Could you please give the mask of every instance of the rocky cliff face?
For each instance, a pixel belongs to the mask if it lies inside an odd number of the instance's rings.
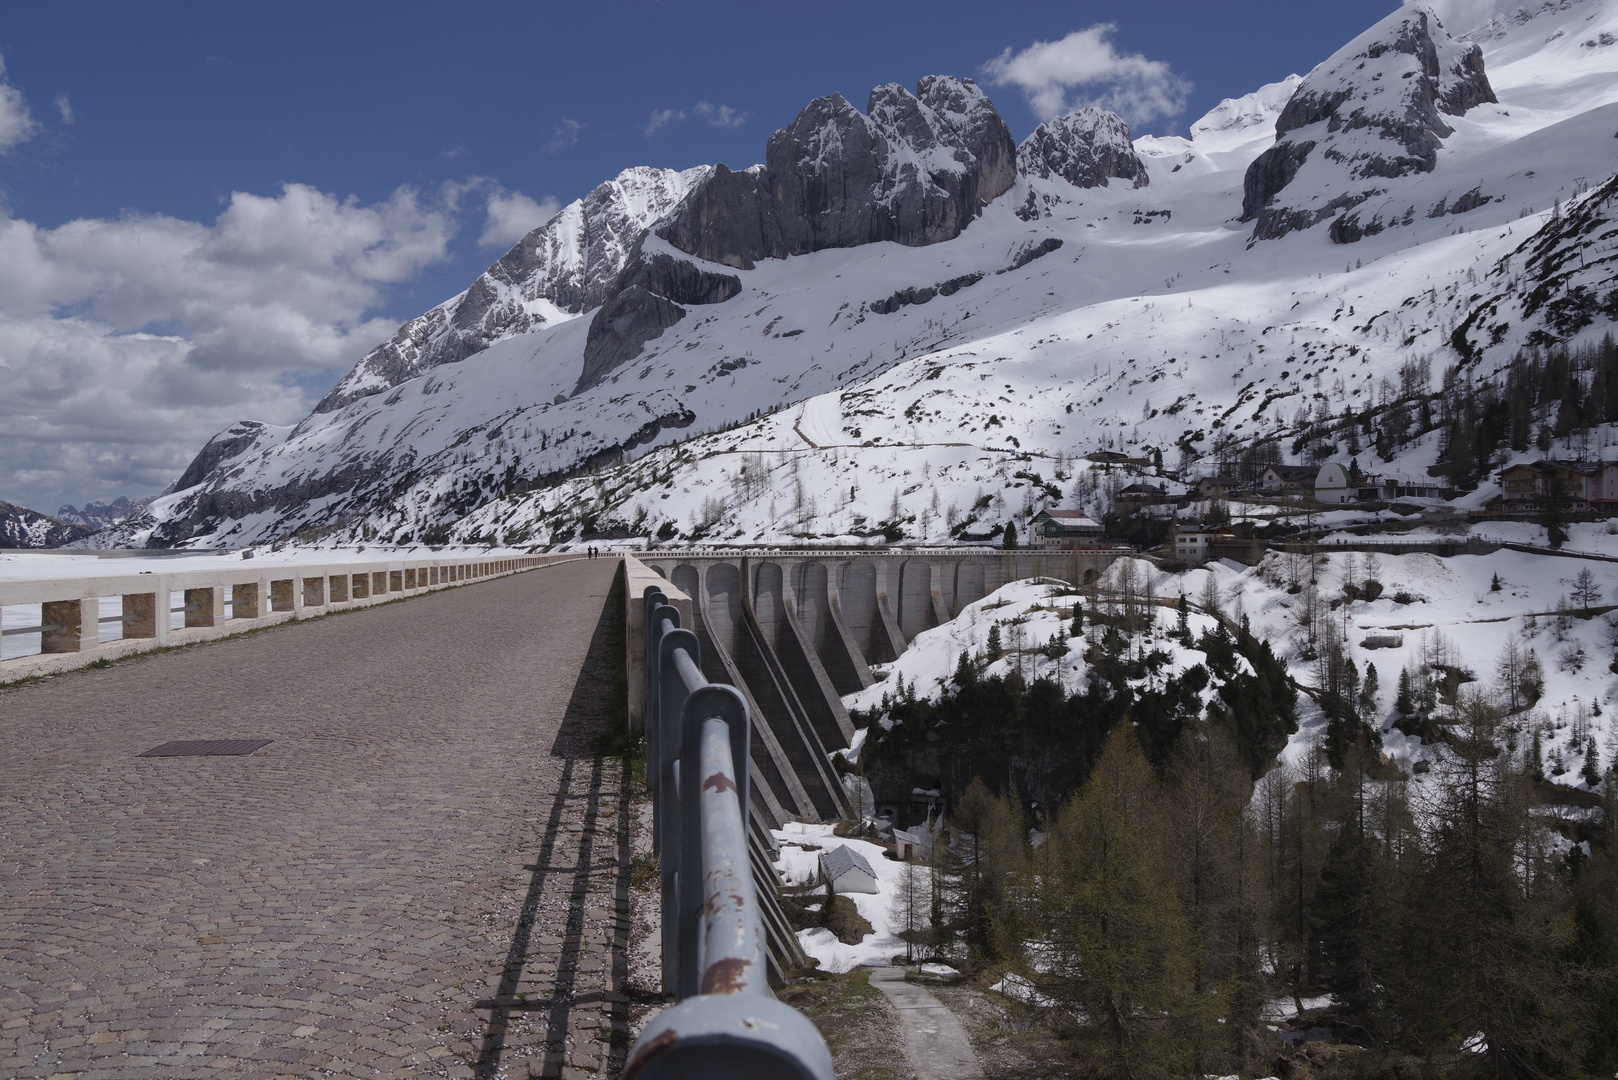
[[[54,516],[61,521],[93,531],[108,527],[126,519],[151,502],[153,497],[132,500],[125,496],[120,496],[108,502],[88,501],[82,509],[71,504],[60,507]]]
[[[1311,226],[1384,190],[1377,182],[1433,170],[1442,141],[1454,132],[1443,116],[1460,116],[1478,104],[1497,100],[1486,76],[1479,45],[1452,40],[1430,8],[1405,8],[1387,17],[1307,75],[1276,121],[1277,143],[1254,160],[1245,174],[1242,220],[1255,222],[1253,240],[1271,239]]]
[[[656,231],[675,248],[708,261],[748,270],[758,261],[887,240],[917,247],[953,238],[977,216],[982,206],[1004,192],[1015,178],[1016,149],[1008,129],[983,91],[973,81],[935,75],[919,81],[915,94],[895,83],[873,89],[863,115],[838,93],[811,102],[786,129],[776,132],[767,143],[765,165],[739,174],[720,168]]]
[[[895,83],[873,89],[863,115],[837,93],[814,101],[767,143],[765,165],[738,174],[719,164],[655,232],[674,248],[708,262],[749,270],[760,260],[888,241],[919,247],[953,239],[1016,178],[1016,150],[1008,129],[984,92],[973,81],[931,75],[919,81],[915,94]],[[595,385],[686,314],[683,305],[720,303],[740,291],[740,281],[662,256],[631,259],[592,321],[576,393]]]
[[[1137,188],[1149,184],[1147,168],[1135,151],[1129,128],[1122,118],[1113,113],[1092,107],[1086,107],[1039,125],[1018,148],[1018,168],[1024,175],[1044,179],[1058,177],[1079,188],[1107,186],[1112,178],[1128,180]]]
[[[711,171],[706,166],[681,171],[633,167],[564,208],[555,218],[531,232],[460,295],[402,325],[393,338],[376,347],[316,406],[315,413],[331,412],[363,396],[383,392],[441,364],[457,362],[499,341],[596,308],[604,301],[649,227],[666,214]]]

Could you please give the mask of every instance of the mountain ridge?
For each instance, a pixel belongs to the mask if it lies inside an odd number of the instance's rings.
[[[512,514],[499,499],[559,483],[558,498],[595,482],[565,477],[647,452],[646,484],[686,469],[691,437],[743,423],[783,454],[810,453],[780,411],[829,393],[865,403],[814,441],[857,447],[917,425],[920,412],[886,408],[880,372],[937,369],[928,392],[955,396],[938,404],[939,443],[992,433],[993,454],[1056,453],[1054,439],[1155,448],[1194,463],[1227,439],[1276,438],[1279,407],[1352,408],[1402,364],[1425,355],[1458,360],[1447,337],[1466,317],[1466,274],[1481,274],[1505,249],[1513,223],[1574,192],[1559,176],[1608,175],[1618,163],[1594,136],[1618,102],[1613,54],[1577,44],[1616,22],[1611,2],[1548,6],[1481,43],[1477,72],[1506,105],[1481,102],[1451,118],[1433,169],[1373,178],[1379,192],[1358,202],[1359,237],[1334,234],[1345,213],[1263,240],[1240,217],[1249,165],[1284,139],[1272,127],[1309,81],[1295,77],[1218,105],[1192,127],[1192,136],[1135,138],[1094,187],[1078,187],[1056,169],[1024,168],[951,237],[915,247],[887,239],[734,266],[681,249],[670,221],[712,222],[711,208],[757,206],[768,163],[740,173],[716,165],[627,255],[613,286],[640,290],[617,309],[549,323],[304,420],[292,439],[239,456],[198,486],[161,499],[148,520],[108,538],[128,543],[242,542],[289,535],[405,539],[437,535],[467,514],[466,536]],[[994,376],[962,352],[998,350],[1054,320],[1083,330],[1051,346],[1089,394],[1063,397],[1059,419],[1035,415],[971,389]],[[652,530],[669,523],[683,536],[716,493],[680,485],[621,501],[627,529],[640,503]],[[1412,68],[1422,59],[1391,47],[1415,14],[1403,8],[1363,34],[1387,38],[1379,55]],[[1305,208],[1343,193],[1311,182],[1311,162],[1279,194]],[[895,104],[886,128],[912,131],[894,115],[919,116],[936,136],[921,96],[878,87]],[[620,512],[591,494],[569,520],[579,537]],[[911,222],[959,222],[940,208],[965,189],[941,184]],[[833,101],[814,132],[871,129]],[[927,152],[948,155],[963,176],[980,165],[946,139]],[[592,335],[615,349],[586,379]],[[913,480],[898,486],[897,503],[931,499]],[[1523,340],[1510,331],[1479,349],[1504,354]],[[759,520],[749,538],[784,535],[787,526]],[[1333,137],[1383,134],[1345,120]],[[868,524],[884,517],[887,497],[861,509]],[[856,200],[848,222],[869,222],[867,202]],[[1345,317],[1366,304],[1401,314]],[[1443,55],[1473,55],[1446,35]],[[1587,90],[1575,101],[1561,88],[1574,79]],[[1182,306],[1174,321],[1163,321],[1169,296]],[[721,257],[744,249],[718,244],[704,252]],[[999,361],[1015,384],[1021,361]],[[1561,40],[1554,31],[1578,25],[1577,40]],[[1438,249],[1451,252],[1453,266],[1432,263]],[[1006,472],[1002,491],[1027,487]],[[812,535],[840,535],[827,520]],[[836,491],[828,473],[815,490]],[[1022,251],[1042,257],[1014,267]]]

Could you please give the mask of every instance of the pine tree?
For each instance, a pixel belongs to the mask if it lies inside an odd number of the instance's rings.
[[[969,652],[963,649],[960,655],[954,677],[956,687],[963,690],[976,685],[978,674],[976,666],[973,662]]]
[[[1176,744],[1166,771],[1167,808],[1169,812],[1168,855],[1178,877],[1182,904],[1189,925],[1193,992],[1216,1007],[1234,1027],[1224,1029],[1234,1041],[1222,1048],[1200,1046],[1194,1071],[1199,1074],[1226,1068],[1219,1060],[1226,1052],[1240,1055],[1260,1021],[1266,995],[1257,921],[1259,896],[1253,859],[1259,848],[1246,813],[1251,787],[1233,741],[1222,726],[1188,726]]]
[[[1106,1061],[1104,1072],[1115,1076],[1179,1076],[1191,1073],[1206,1003],[1190,991],[1193,976],[1187,923],[1164,844],[1164,798],[1129,723],[1115,726],[1090,777],[1077,796],[1061,809],[1052,825],[1044,873],[1032,884],[1034,932],[1045,945],[1042,968],[1032,977],[1037,988],[1082,1021],[1078,1035]]]
[[[931,943],[931,936],[927,927],[929,911],[932,903],[927,872],[923,866],[908,860],[902,868],[890,905],[891,924],[900,928],[898,936],[906,943],[906,960],[914,960],[917,945],[925,950]]]
[[[1023,936],[1018,932],[1016,913],[1008,902],[1007,888],[1011,880],[1025,871],[1025,846],[1020,807],[1013,797],[996,796],[975,776],[954,806],[952,826],[970,835],[970,849],[962,875],[962,909],[964,937],[968,950],[968,962],[974,967],[1011,958],[1019,947]]]
[[[1394,707],[1399,714],[1407,717],[1413,714],[1415,710],[1412,694],[1410,672],[1407,667],[1401,670]]]
[[[1602,588],[1596,577],[1590,569],[1587,567],[1580,570],[1575,579],[1571,597],[1587,611],[1602,598]]]
[[[1003,548],[1008,549],[1015,549],[1019,547],[1018,534],[1014,522],[1008,522],[1005,527],[1003,537]]]
[[[1082,604],[1075,603],[1073,610],[1073,616],[1070,631],[1070,636],[1075,637],[1081,637],[1084,632],[1084,610]]]
[[[991,625],[987,639],[986,648],[988,658],[991,662],[999,659],[1003,652],[1000,624],[996,622]]]
[[[1396,1009],[1407,1017],[1408,1033],[1432,1049],[1455,1054],[1469,1044],[1496,1076],[1572,1076],[1588,1035],[1578,988],[1562,960],[1570,943],[1564,879],[1554,871],[1530,814],[1530,801],[1510,758],[1498,745],[1500,712],[1479,695],[1466,695],[1460,703],[1448,753],[1441,758],[1422,810],[1429,864],[1410,910],[1412,935],[1405,946],[1423,959],[1395,981]]]
[[[1189,603],[1183,590],[1179,597],[1176,608],[1177,612],[1177,620],[1176,629],[1182,640],[1189,642]]]
[[[1362,719],[1369,721],[1377,720],[1379,709],[1379,678],[1376,665],[1368,664],[1359,696],[1359,709]]]

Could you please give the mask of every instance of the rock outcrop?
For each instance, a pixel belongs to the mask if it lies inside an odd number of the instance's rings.
[[[1018,167],[1022,174],[1042,179],[1059,178],[1079,188],[1107,187],[1112,178],[1127,180],[1137,189],[1150,183],[1146,165],[1136,153],[1128,126],[1123,119],[1114,113],[1093,107],[1086,107],[1039,125],[1018,148]]]
[[[1015,177],[1016,148],[1008,130],[984,92],[973,81],[935,75],[919,81],[915,94],[894,83],[873,89],[863,115],[838,93],[812,101],[787,128],[776,132],[767,143],[765,164],[740,174],[719,166],[656,231],[675,248],[707,261],[749,270],[757,261],[882,241],[921,246],[954,238],[979,214],[981,207],[1008,189]]]
[[[1255,221],[1253,240],[1273,239],[1313,225],[1382,191],[1376,182],[1434,169],[1442,140],[1454,132],[1443,116],[1459,116],[1481,103],[1496,100],[1485,73],[1480,47],[1451,39],[1431,8],[1403,8],[1387,17],[1307,75],[1276,120],[1277,143],[1254,160],[1245,174],[1242,221]]]
[[[662,253],[636,258],[621,276],[613,295],[596,311],[589,328],[581,374],[574,395],[593,386],[622,363],[639,355],[646,342],[655,338],[687,314],[683,305],[718,304],[741,292],[739,277],[705,271],[692,263]]]

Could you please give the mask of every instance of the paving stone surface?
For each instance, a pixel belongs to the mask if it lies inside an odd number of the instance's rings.
[[[616,761],[595,757],[592,742],[608,717],[610,588],[616,560],[581,561],[0,691],[0,1072],[2,1078],[392,1077],[616,1076],[625,1047],[630,813]],[[172,739],[273,739],[250,756],[139,758],[135,755]]]

